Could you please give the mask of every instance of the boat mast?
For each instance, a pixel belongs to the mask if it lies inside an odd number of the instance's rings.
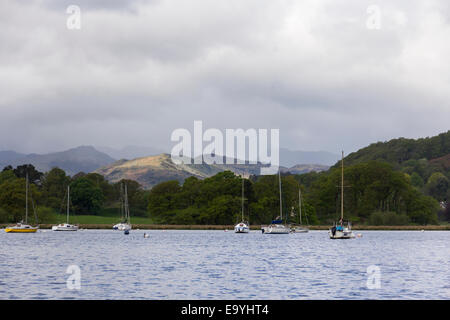
[[[67,191],[67,196],[68,194],[67,201],[67,224],[69,224],[69,211],[70,195],[70,187],[68,184]]]
[[[241,204],[242,208],[242,221],[244,221],[244,179],[242,176],[242,206]]]
[[[120,185],[120,209],[121,219],[121,223],[124,222],[125,217],[124,210],[124,192],[123,181]]]
[[[280,204],[280,217],[281,221],[283,219],[282,214],[282,201],[281,186],[281,171],[279,168],[279,188]]]
[[[302,221],[301,208],[301,189],[299,189],[299,211],[300,221],[300,225],[302,225]]]
[[[343,222],[344,204],[344,152],[342,151],[341,169],[342,172],[341,177],[341,219]]]
[[[127,191],[127,186],[125,183],[125,205],[124,203],[125,209],[125,215],[126,223],[130,223],[129,210],[128,204]]]
[[[27,224],[28,216],[28,171],[27,169],[26,176],[26,211],[25,224]]]

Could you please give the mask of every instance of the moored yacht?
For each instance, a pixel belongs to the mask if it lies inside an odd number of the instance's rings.
[[[249,224],[249,222],[244,220],[244,178],[242,178],[242,199],[241,212],[242,216],[241,218],[241,222],[237,224],[234,228],[235,233],[249,233],[250,229]]]
[[[52,226],[52,230],[55,231],[76,231],[78,230],[78,226],[76,225],[69,224],[69,219],[70,199],[70,186],[68,186],[67,189],[67,221],[66,223],[62,223],[55,226]]]
[[[32,226],[25,223],[20,222],[13,226],[9,226],[5,228],[5,232],[10,233],[35,233],[40,228],[38,227],[32,227]]]
[[[350,239],[355,237],[351,229],[351,223],[348,221],[344,221],[344,153],[342,150],[341,171],[341,216],[339,222],[334,224],[329,230],[329,235],[330,239]]]
[[[113,226],[113,230],[117,230],[126,232],[127,235],[131,229],[132,229],[130,221],[130,216],[128,200],[127,193],[127,187],[125,183],[124,195],[122,199],[121,200],[121,207],[123,214],[123,221]]]
[[[262,227],[262,233],[267,234],[288,234],[291,232],[290,227],[282,223],[282,220],[274,220],[270,225]]]
[[[29,184],[28,177],[28,173],[27,171],[26,178],[26,184],[25,211],[25,222],[22,221],[13,226],[9,226],[5,228],[5,232],[10,233],[35,233],[39,229],[39,225],[34,227],[32,226],[27,224],[28,218],[28,194]],[[35,218],[37,221],[36,213],[35,211]],[[34,205],[33,208],[34,210]]]
[[[299,225],[293,225],[291,229],[291,232],[296,233],[305,233],[309,232],[309,228],[305,226],[303,226],[302,221],[302,206],[301,195],[301,191],[299,187]],[[306,220],[308,220],[306,214],[305,215]],[[307,222],[308,224],[308,221]]]
[[[290,226],[283,222],[282,203],[281,182],[281,174],[279,170],[279,191],[280,211],[280,216],[276,218],[278,219],[273,220],[271,224],[267,226],[263,226],[261,227],[262,231],[262,233],[267,234],[288,234],[292,231],[291,230]]]

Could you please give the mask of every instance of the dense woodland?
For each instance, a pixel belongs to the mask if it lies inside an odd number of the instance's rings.
[[[72,177],[68,176],[62,169],[54,168],[46,173],[39,172],[31,165],[22,165],[14,169],[9,166],[4,168],[0,175],[0,223],[17,222],[23,219],[25,212],[25,205],[26,173],[28,172],[30,186],[29,209],[29,221],[33,221],[35,210],[39,223],[46,223],[52,215],[66,212],[67,186],[70,185],[71,214],[80,215],[115,215],[120,218],[120,210],[121,184],[126,182],[130,206],[134,216],[147,216],[148,191],[143,190],[137,182],[130,180],[124,180],[117,183],[109,183],[102,175],[94,173],[80,173]]]
[[[391,140],[387,142],[378,142],[349,155],[345,159],[346,166],[375,160],[386,162],[392,165],[393,169],[407,174],[411,180],[412,185],[423,193],[431,196],[441,202],[444,202],[450,199],[450,131],[433,137],[417,139],[417,140],[401,138]],[[335,167],[339,167],[340,163],[337,163]]]

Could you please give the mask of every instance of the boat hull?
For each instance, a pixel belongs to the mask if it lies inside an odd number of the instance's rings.
[[[59,226],[54,226],[52,227],[52,231],[76,231],[78,230],[78,226],[72,225],[57,225]]]
[[[340,231],[335,231],[334,235],[332,231],[333,230],[329,230],[329,235],[330,239],[350,239],[355,238],[355,236],[351,230],[347,231],[348,230]]]
[[[305,233],[309,232],[309,229],[305,227],[302,227],[298,226],[296,227],[292,227],[291,230],[292,233]]]
[[[34,228],[33,227],[29,228],[5,228],[5,232],[10,233],[33,233],[37,232],[38,228]]]
[[[247,224],[243,223],[240,223],[236,225],[234,229],[235,233],[249,233],[249,226]]]
[[[290,232],[290,228],[286,226],[282,225],[269,225],[271,226],[262,227],[262,232],[265,234],[289,234]]]
[[[295,233],[307,233],[310,231],[307,229],[293,229],[292,232]]]
[[[113,226],[113,230],[123,231],[130,230],[131,230],[131,225],[122,223],[118,224]]]

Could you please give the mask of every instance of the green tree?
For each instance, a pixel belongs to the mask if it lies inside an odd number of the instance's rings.
[[[415,187],[419,189],[420,189],[424,186],[424,182],[422,178],[417,172],[413,172],[411,175],[411,184]]]
[[[104,195],[103,197],[102,189],[89,179],[84,177],[78,179],[71,183],[71,201],[74,207],[75,211],[79,214],[90,214],[94,215],[98,214],[103,205]]]
[[[0,184],[0,207],[5,211],[7,216],[5,220],[12,222],[17,222],[25,219],[26,195],[26,183],[24,178],[16,178],[14,179],[9,179]],[[36,207],[39,202],[40,196],[41,195],[36,185],[30,184],[28,203],[29,210],[28,221],[32,222],[34,219],[33,207]]]
[[[69,176],[67,176],[64,170],[57,168],[53,168],[48,172],[44,174],[42,181],[42,188],[43,196],[45,199],[45,205],[56,210],[60,210],[63,204],[63,200],[66,195],[67,191],[67,187],[70,183],[71,180]]]
[[[8,180],[13,180],[17,178],[13,172],[13,170],[3,170],[0,174],[0,184]]]
[[[449,188],[449,181],[447,177],[443,174],[440,172],[435,172],[429,178],[425,187],[425,190],[427,194],[433,197],[439,201],[446,201],[447,193],[447,192]]]
[[[200,218],[203,224],[217,224],[222,225],[231,224],[235,224],[241,214],[241,197],[234,197],[230,195],[222,195],[214,198],[211,202],[204,216]]]
[[[151,217],[159,219],[163,222],[166,222],[167,217],[164,216],[173,213],[173,211],[178,208],[179,208],[179,204],[177,200],[177,194],[181,191],[181,187],[178,181],[175,180],[171,181],[163,182],[153,187],[149,194],[148,207],[149,212]]]
[[[34,166],[31,164],[27,164],[23,165],[17,166],[17,168],[13,170],[14,174],[19,178],[26,178],[28,172],[28,176],[29,182],[35,184],[40,185],[43,175],[43,173],[36,170]]]

